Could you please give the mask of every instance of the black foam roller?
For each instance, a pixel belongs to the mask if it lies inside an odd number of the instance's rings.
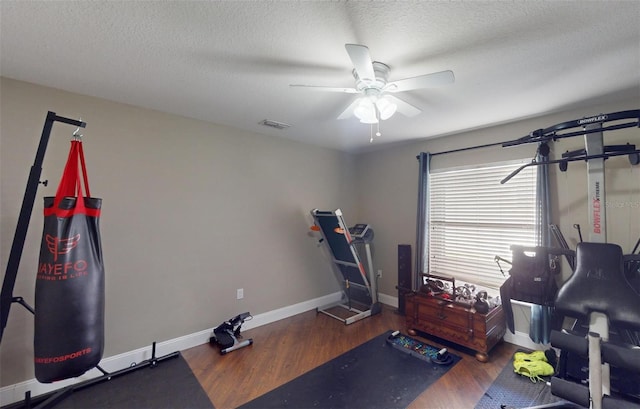
[[[586,386],[555,377],[551,378],[551,393],[562,398],[578,404],[586,408],[590,407],[590,397],[589,390]]]

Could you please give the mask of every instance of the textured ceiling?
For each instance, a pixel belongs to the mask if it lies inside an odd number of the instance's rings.
[[[541,2],[469,1],[458,2],[308,1],[301,2],[187,1],[0,1],[0,6],[0,72],[2,76],[262,133],[353,152],[376,148],[390,143],[434,137],[625,97],[640,97],[640,1]],[[353,88],[352,64],[344,48],[345,43],[365,44],[370,49],[373,59],[391,66],[390,81],[445,70],[453,70],[456,80],[452,85],[395,94],[424,111],[412,119],[398,114],[380,124],[382,135],[369,144],[371,128],[355,119],[335,119],[357,97],[351,94],[313,92],[305,89],[290,88],[288,84],[309,84]],[[264,118],[287,123],[292,127],[280,131],[259,124]]]

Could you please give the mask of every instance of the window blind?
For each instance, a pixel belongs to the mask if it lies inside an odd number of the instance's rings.
[[[491,288],[498,289],[506,279],[495,260],[495,255],[511,261],[510,245],[535,246],[537,242],[536,231],[536,167],[532,166],[525,169],[505,184],[499,184],[500,180],[522,164],[510,162],[465,169],[440,170],[429,174],[429,227],[428,265],[424,270],[436,275],[452,276],[459,280]],[[501,262],[502,269],[508,277],[509,264]]]

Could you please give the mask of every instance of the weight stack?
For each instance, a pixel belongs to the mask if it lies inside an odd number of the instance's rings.
[[[411,253],[411,246],[406,244],[400,244],[398,247],[398,284],[396,288],[398,289],[398,313],[405,315],[405,298],[406,294],[410,293],[412,289],[411,276],[411,264],[412,260]]]

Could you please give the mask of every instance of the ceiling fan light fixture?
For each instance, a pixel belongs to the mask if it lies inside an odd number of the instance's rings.
[[[372,60],[368,47],[357,44],[345,44],[345,48],[353,66],[352,74],[355,80],[355,88],[342,88],[312,85],[291,84],[290,87],[306,87],[313,90],[354,94],[359,94],[360,98],[353,100],[336,119],[341,120],[355,116],[361,123],[370,124],[376,124],[393,116],[396,111],[408,117],[413,117],[421,113],[421,110],[400,98],[387,94],[421,89],[453,83],[455,79],[453,72],[448,70],[406,78],[389,82],[390,74],[390,66],[381,62]]]
[[[367,117],[369,118],[361,119],[360,118],[360,123],[369,124],[374,124],[378,123],[378,120],[374,117]]]
[[[359,119],[361,123],[368,123],[370,124],[378,122],[376,107],[373,101],[368,97],[361,97],[356,107],[353,112],[355,116]]]
[[[375,104],[380,114],[380,120],[386,120],[393,116],[397,109],[397,105],[387,96],[382,97],[377,99]]]

